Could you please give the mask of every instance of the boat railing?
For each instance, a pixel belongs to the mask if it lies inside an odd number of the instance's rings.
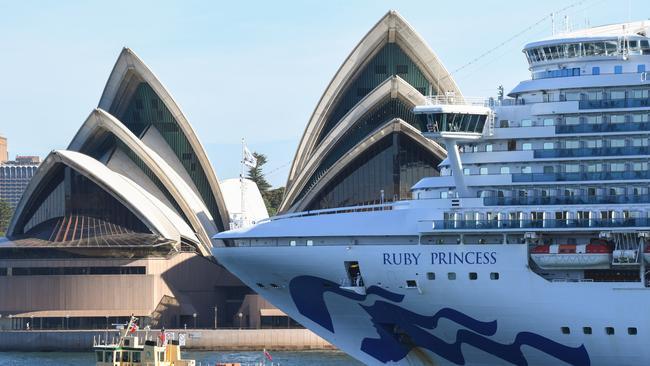
[[[392,210],[399,206],[403,206],[409,204],[406,202],[392,202],[388,203],[367,205],[349,206],[343,207],[314,210],[285,214],[263,219],[256,223],[262,223],[285,219],[301,217],[335,214],[358,212],[381,211],[385,211]]]

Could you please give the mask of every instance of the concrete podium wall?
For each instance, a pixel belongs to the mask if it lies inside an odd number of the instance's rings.
[[[223,329],[218,330],[167,330],[175,334],[175,338],[181,333],[186,333],[186,346],[182,349],[189,350],[261,350],[265,348],[269,350],[326,350],[335,349],[332,345],[307,329]],[[117,337],[117,331],[88,330],[90,331],[4,331],[0,332],[0,351],[90,351],[93,344],[93,337],[99,336],[103,339],[108,335],[109,340],[113,337]],[[150,337],[155,340],[160,332],[155,330],[150,332]],[[138,332],[139,336],[144,337],[144,332]]]

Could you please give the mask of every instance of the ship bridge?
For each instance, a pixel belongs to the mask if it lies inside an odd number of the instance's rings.
[[[494,113],[491,107],[496,103],[493,99],[477,98],[458,96],[452,93],[426,98],[426,104],[414,107],[413,111],[421,120],[422,124],[427,126],[423,135],[442,144],[446,147],[449,160],[451,167],[457,194],[461,197],[467,197],[471,196],[464,181],[463,172],[458,146],[458,141],[470,141],[479,140],[484,136],[494,134]]]

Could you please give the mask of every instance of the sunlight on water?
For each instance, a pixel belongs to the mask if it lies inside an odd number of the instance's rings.
[[[50,365],[63,366],[91,366],[95,364],[94,354],[90,352],[86,353],[63,353],[59,352],[41,353],[28,353],[0,352],[0,366]],[[305,351],[301,352],[271,352],[274,366],[304,366],[308,365],[331,366],[355,366],[363,365],[342,352],[330,351]],[[248,365],[252,366],[265,360],[262,352],[183,352],[183,357],[197,360],[197,366],[213,366],[218,362],[238,362],[244,366]],[[270,366],[271,364],[268,360],[265,365]]]

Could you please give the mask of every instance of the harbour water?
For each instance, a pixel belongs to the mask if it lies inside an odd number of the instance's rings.
[[[95,364],[94,353],[90,352],[78,353],[51,352],[43,353],[32,352],[28,353],[5,352],[0,354],[0,366],[46,365],[67,366],[89,366]],[[318,365],[323,366],[356,366],[363,365],[340,351],[303,351],[301,352],[271,352],[273,359],[273,365],[288,366]],[[184,352],[184,357],[197,360],[197,366],[212,366],[219,362],[238,362],[243,366],[256,364],[264,360],[263,352]],[[271,362],[267,360],[266,365],[270,366]]]

